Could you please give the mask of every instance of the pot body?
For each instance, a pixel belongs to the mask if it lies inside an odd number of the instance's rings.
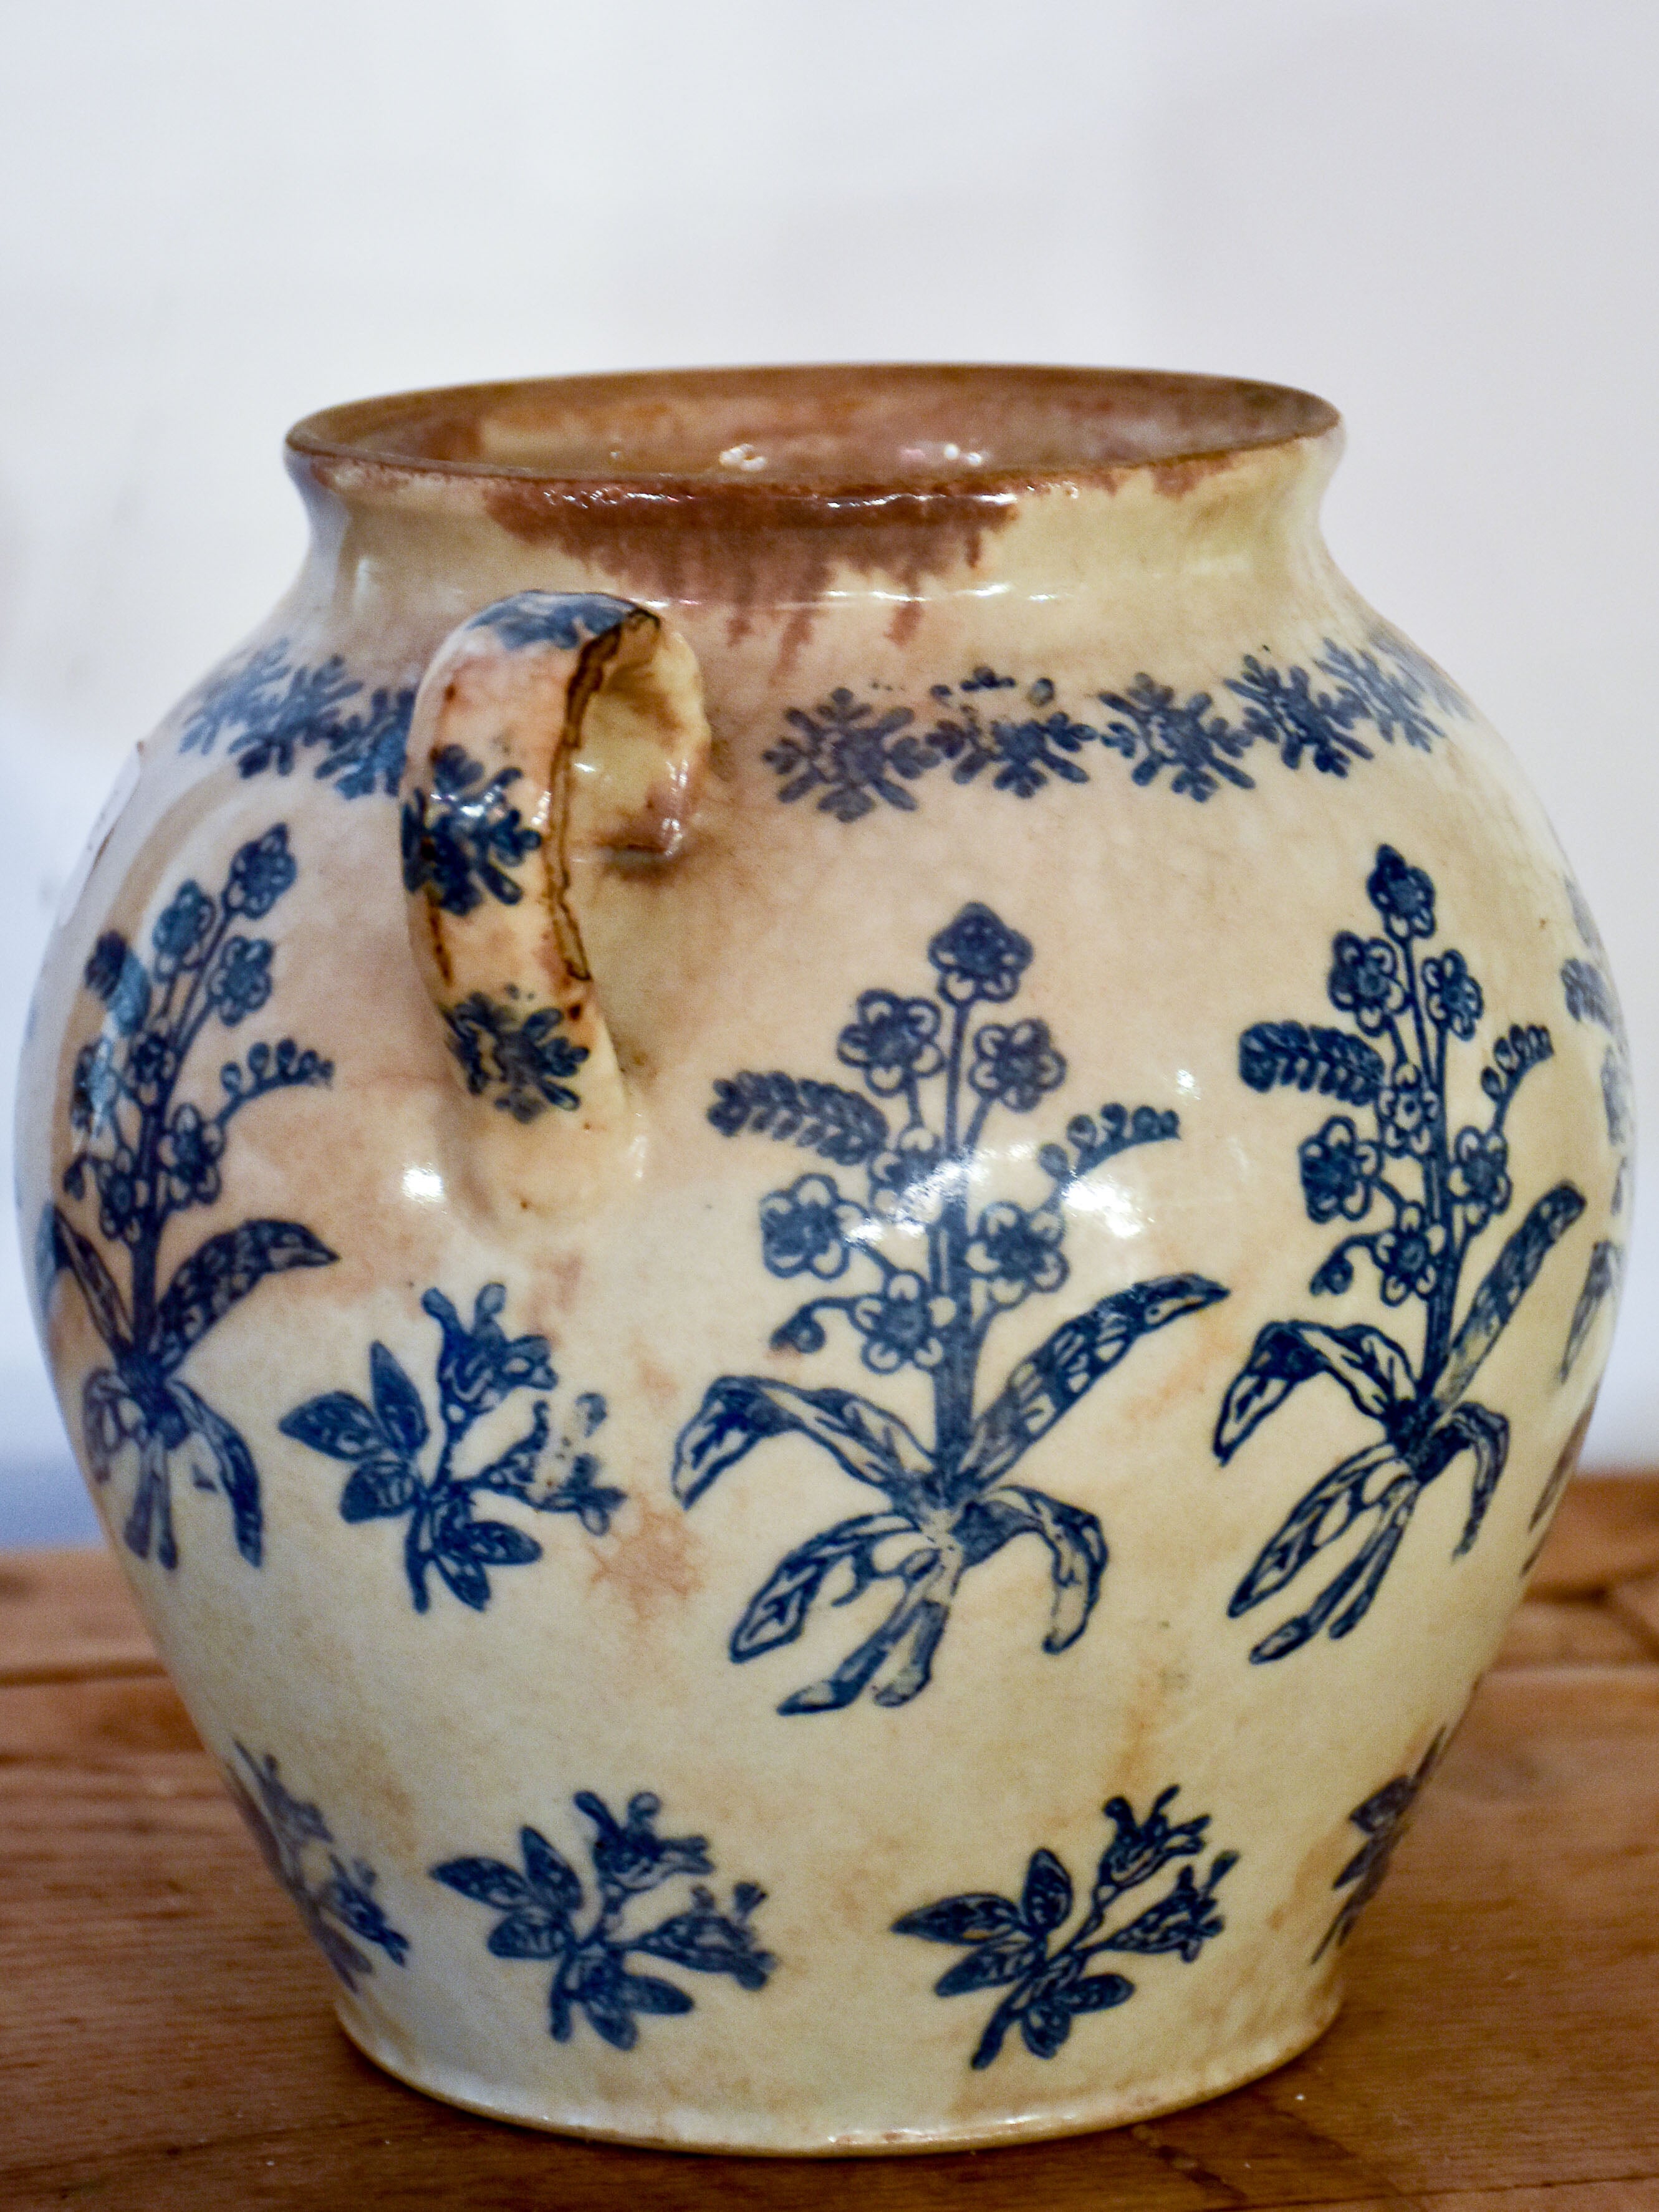
[[[669,527],[550,491],[505,431],[436,467],[326,437],[298,442],[314,550],[273,621],[153,736],[94,843],[44,972],[22,1079],[19,1186],[64,1411],[113,1544],[196,1723],[338,1978],[341,2018],[368,2053],[418,2087],[523,2122],[664,2143],[758,2150],[923,2148],[1112,2124],[1219,2092],[1301,2049],[1334,2014],[1343,1942],[1505,1624],[1583,1428],[1608,1332],[1628,1202],[1622,1032],[1593,926],[1539,810],[1480,715],[1334,572],[1315,519],[1337,433],[1322,421],[1206,459],[1055,469],[942,520],[926,501],[864,534],[747,517],[739,459]]]

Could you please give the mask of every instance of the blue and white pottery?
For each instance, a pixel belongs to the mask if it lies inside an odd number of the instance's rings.
[[[347,2033],[400,2078],[478,2112],[635,2142],[781,2153],[967,2146],[1121,2123],[1218,2094],[1301,2051],[1336,2013],[1346,1940],[1502,1632],[1574,1458],[1607,1343],[1630,1204],[1626,1048],[1600,939],[1539,808],[1478,710],[1335,573],[1316,527],[1339,418],[1305,393],[1215,378],[1060,370],[927,368],[743,371],[535,382],[371,401],[312,417],[288,441],[314,540],[287,600],[153,735],[96,836],[42,976],[22,1080],[19,1189],[46,1345],[92,1494],[189,1710],[331,1968]]]

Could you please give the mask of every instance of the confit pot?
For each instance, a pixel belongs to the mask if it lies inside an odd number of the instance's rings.
[[[370,401],[311,417],[288,441],[314,535],[301,578],[272,618],[152,736],[98,831],[45,966],[22,1075],[19,1189],[49,1357],[93,1496],[190,1712],[333,1971],[346,2032],[403,2080],[483,2112],[631,2141],[756,2151],[921,2149],[1109,2125],[1217,2094],[1302,2050],[1335,2014],[1344,1943],[1516,1602],[1587,1420],[1618,1287],[1631,1147],[1623,1033],[1596,932],[1536,803],[1470,702],[1336,574],[1316,527],[1340,421],[1308,394],[1208,377],[1036,368],[750,369],[526,383]]]

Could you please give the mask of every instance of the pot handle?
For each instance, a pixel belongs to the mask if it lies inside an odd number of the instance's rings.
[[[402,860],[411,947],[465,1090],[498,1128],[538,1152],[559,1127],[622,1129],[629,1118],[622,1073],[587,963],[576,911],[584,869],[622,850],[671,859],[682,845],[710,746],[697,661],[684,639],[648,609],[615,597],[526,591],[489,605],[453,632],[434,656],[416,694],[401,793]]]

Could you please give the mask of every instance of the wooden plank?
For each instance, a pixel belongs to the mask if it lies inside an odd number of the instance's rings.
[[[1569,1484],[1545,1547],[1529,1582],[1530,1595],[1537,1598],[1585,1597],[1605,1590],[1616,1583],[1659,1571],[1659,1479],[1650,1474],[1636,1476],[1579,1476]]]
[[[1659,1638],[1651,1642],[1613,1611],[1607,1599],[1528,1599],[1516,1611],[1493,1665],[1498,1668],[1652,1664],[1659,1652]]]
[[[160,1660],[118,1571],[107,1553],[99,1547],[13,1552],[0,1557],[0,1684],[77,1680],[160,1671]]]
[[[1607,1594],[1607,1607],[1628,1628],[1641,1638],[1650,1653],[1659,1656],[1659,1572],[1638,1579],[1615,1584]]]
[[[218,2212],[225,2203],[371,2212],[428,2201],[483,2212],[544,2204],[645,2212],[803,2212],[842,2186],[858,2190],[861,2212],[1195,2212],[1282,2204],[1396,2212],[1403,2201],[1455,2212],[1652,2212],[1659,2174],[1659,2081],[1648,2060],[1658,2037],[1659,1667],[1496,1673],[1485,1686],[1352,1951],[1350,2006],[1315,2051],[1267,2080],[1206,2106],[1111,2134],[975,2154],[862,2162],[855,2172],[810,2161],[688,2158],[569,2142],[454,2113],[382,2077],[350,2050],[331,2023],[328,1977],[267,1877],[166,1685],[152,1679],[0,1691],[0,2205],[23,2208],[91,2201],[132,2212]]]

